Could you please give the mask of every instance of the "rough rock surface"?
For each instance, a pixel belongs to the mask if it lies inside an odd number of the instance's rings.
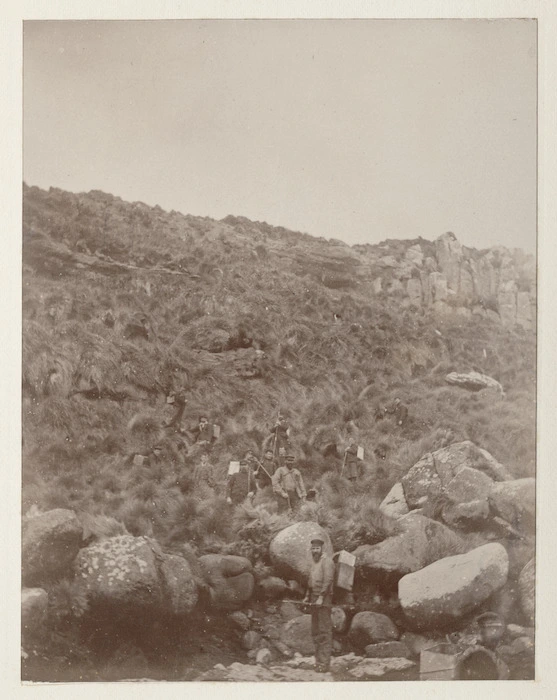
[[[398,518],[408,513],[409,509],[404,495],[404,491],[401,482],[396,482],[380,504],[379,509],[386,515],[394,518]]]
[[[440,558],[453,554],[456,548],[460,548],[462,544],[460,537],[444,525],[421,515],[412,512],[398,521],[405,528],[401,534],[390,537],[375,545],[362,545],[353,552],[356,557],[356,566],[364,577],[372,577],[377,574],[394,575],[400,577],[412,572],[417,571],[431,562],[433,557]]]
[[[55,509],[36,516],[24,518],[22,534],[22,573],[24,582],[28,585],[40,585],[60,576],[65,575],[72,564],[78,552],[82,538],[83,528],[76,515],[73,511],[64,509]]]
[[[331,660],[331,670],[327,673],[319,673],[315,671],[315,660],[313,656],[300,657],[279,664],[259,665],[243,664],[236,662],[227,667],[219,664],[199,676],[194,680],[201,681],[242,681],[247,682],[268,681],[291,682],[308,681],[363,680],[383,677],[387,674],[394,674],[405,671],[414,666],[413,662],[403,658],[391,658],[375,659],[365,658],[351,653],[343,656],[335,657]]]
[[[285,624],[280,632],[280,641],[288,646],[292,651],[300,653],[304,655],[311,655],[314,651],[314,646],[311,634],[311,615],[305,614],[292,619]]]
[[[478,391],[484,389],[493,389],[502,394],[504,393],[502,385],[496,380],[486,375],[473,371],[472,372],[464,373],[452,372],[446,375],[445,380],[448,384],[470,390],[471,391]]]
[[[177,615],[182,615],[190,613],[194,608],[197,602],[198,598],[197,586],[191,569],[188,563],[183,557],[172,555],[163,555],[163,560],[160,566],[160,573],[163,583],[163,598],[165,607],[169,608],[171,612]]]
[[[534,532],[535,526],[535,478],[523,478],[494,484],[489,494],[489,503],[492,511],[516,528]]]
[[[325,552],[332,556],[333,552],[329,537],[325,530],[315,522],[299,522],[289,526],[278,533],[271,542],[269,550],[272,563],[279,574],[292,577],[303,582],[307,581],[311,567],[310,543],[312,538],[319,537],[325,542]]]
[[[381,642],[367,645],[365,648],[366,657],[375,658],[407,658],[412,654],[406,645],[400,641],[390,641],[388,642]]]
[[[511,479],[511,474],[486,451],[478,447],[470,441],[462,441],[424,455],[401,479],[405,500],[411,510],[423,507],[427,502],[438,497],[465,467],[482,473],[494,481],[506,481]]]
[[[533,624],[535,615],[535,560],[531,559],[526,565],[519,576],[518,583],[521,607],[529,623]]]
[[[132,606],[136,608],[163,605],[162,582],[157,566],[157,557],[162,558],[162,553],[155,542],[144,537],[136,538],[130,535],[123,535],[97,542],[81,550],[75,562],[76,578],[82,582],[91,598],[117,606]]]
[[[288,590],[288,586],[285,581],[275,576],[271,576],[260,581],[258,587],[260,596],[265,599],[272,599],[284,597]]]
[[[26,638],[32,636],[41,632],[46,618],[48,602],[48,594],[43,588],[23,588],[21,595],[21,614],[22,636]]]
[[[352,620],[348,635],[351,642],[358,648],[362,649],[368,645],[383,641],[398,640],[399,636],[398,630],[390,618],[382,614],[369,611],[363,611],[356,614]]]
[[[431,629],[451,623],[475,609],[506,583],[508,572],[508,556],[504,547],[498,543],[490,543],[474,549],[468,553],[445,558],[435,562],[421,570],[407,575],[400,579],[398,586],[400,604],[407,618],[420,629]]]
[[[231,555],[210,554],[199,557],[199,561],[205,582],[208,586],[212,605],[218,609],[231,610],[237,609],[250,599],[253,593],[255,584],[251,563],[247,558]]]

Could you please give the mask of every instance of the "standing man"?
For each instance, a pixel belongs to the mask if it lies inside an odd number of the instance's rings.
[[[239,471],[229,477],[227,488],[227,503],[237,505],[242,504],[246,498],[252,499],[255,494],[255,486],[252,473],[246,460],[240,460]]]
[[[358,446],[354,438],[351,437],[345,451],[343,472],[346,478],[354,483],[361,474],[360,466],[357,454],[358,452]]]
[[[323,552],[324,542],[321,538],[311,539],[311,548],[312,564],[308,582],[308,588],[303,602],[311,604],[311,616],[312,620],[311,631],[315,648],[316,666],[316,672],[329,672],[332,647],[332,627],[331,614],[334,574],[335,568],[332,559]]]
[[[272,478],[273,488],[277,501],[279,513],[287,510],[290,512],[296,511],[306,496],[306,491],[300,471],[294,468],[294,455],[286,455],[285,466],[279,467]]]
[[[272,478],[277,468],[277,464],[273,456],[272,450],[267,449],[264,454],[262,461],[258,463],[258,465],[254,473],[255,478],[259,489],[261,489],[272,485]]]
[[[201,453],[200,462],[195,468],[193,474],[195,486],[199,493],[200,498],[208,498],[215,495],[217,491],[216,469],[210,464],[208,453]]]

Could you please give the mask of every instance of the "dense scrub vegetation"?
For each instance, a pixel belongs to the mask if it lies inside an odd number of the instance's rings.
[[[440,316],[402,307],[397,299],[375,294],[350,247],[235,217],[215,221],[125,202],[100,192],[78,195],[24,188],[23,389],[23,511],[64,507],[121,523],[130,533],[154,535],[167,550],[207,552],[257,550],[281,524],[269,495],[257,496],[258,528],[247,528],[241,512],[231,524],[222,517],[227,464],[250,448],[258,451],[280,409],[288,414],[297,460],[308,486],[316,486],[322,498],[318,516],[334,538],[357,544],[381,540],[392,526],[375,508],[396,480],[426,452],[465,438],[488,450],[517,477],[533,475],[535,462],[535,337],[521,329],[507,329],[483,317]],[[163,427],[175,411],[166,399],[170,392],[184,389],[187,399],[182,426],[193,427],[202,411],[223,429],[210,457],[220,474],[221,494],[203,500],[193,491],[192,471],[199,457],[187,437]],[[356,491],[338,476],[344,439],[353,434],[365,449],[366,478]],[[474,369],[496,378],[506,390],[504,398],[487,391],[472,393],[445,384],[446,373]],[[400,428],[389,418],[376,422],[374,408],[399,396],[409,408],[409,420]],[[134,465],[133,454],[147,454],[154,444],[162,445],[162,460],[149,466]],[[396,257],[414,242],[388,241],[381,248]]]

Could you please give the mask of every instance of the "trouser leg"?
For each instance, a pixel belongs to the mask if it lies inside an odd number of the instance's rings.
[[[331,611],[330,607],[320,607],[312,610],[312,636],[315,648],[316,666],[328,669],[330,665],[331,654],[332,650],[332,632]]]

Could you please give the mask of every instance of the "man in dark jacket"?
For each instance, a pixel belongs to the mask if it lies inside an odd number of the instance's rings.
[[[386,409],[386,412],[394,416],[397,425],[402,426],[406,421],[408,414],[408,408],[403,404],[401,402],[400,398],[395,398],[394,402]]]
[[[206,415],[201,415],[200,417],[198,426],[192,431],[194,438],[194,442],[201,446],[206,448],[210,446],[214,440],[213,425],[209,424],[208,419]]]
[[[239,505],[244,502],[246,498],[252,498],[255,493],[255,485],[253,475],[246,460],[241,460],[239,471],[229,477],[227,488],[227,502],[230,504]]]
[[[272,450],[267,449],[264,454],[262,461],[257,466],[254,472],[254,476],[256,480],[259,489],[272,485],[272,478],[278,466],[273,456]]]
[[[321,538],[313,538],[311,542],[311,548],[312,562],[306,595],[303,602],[311,604],[311,631],[315,648],[316,668],[318,672],[329,672],[332,647],[332,628],[331,613],[334,577],[335,568],[332,559],[323,552],[324,542]]]
[[[361,474],[361,463],[358,457],[358,446],[353,438],[350,438],[348,445],[345,450],[343,470],[343,474],[349,481],[356,481]]]

